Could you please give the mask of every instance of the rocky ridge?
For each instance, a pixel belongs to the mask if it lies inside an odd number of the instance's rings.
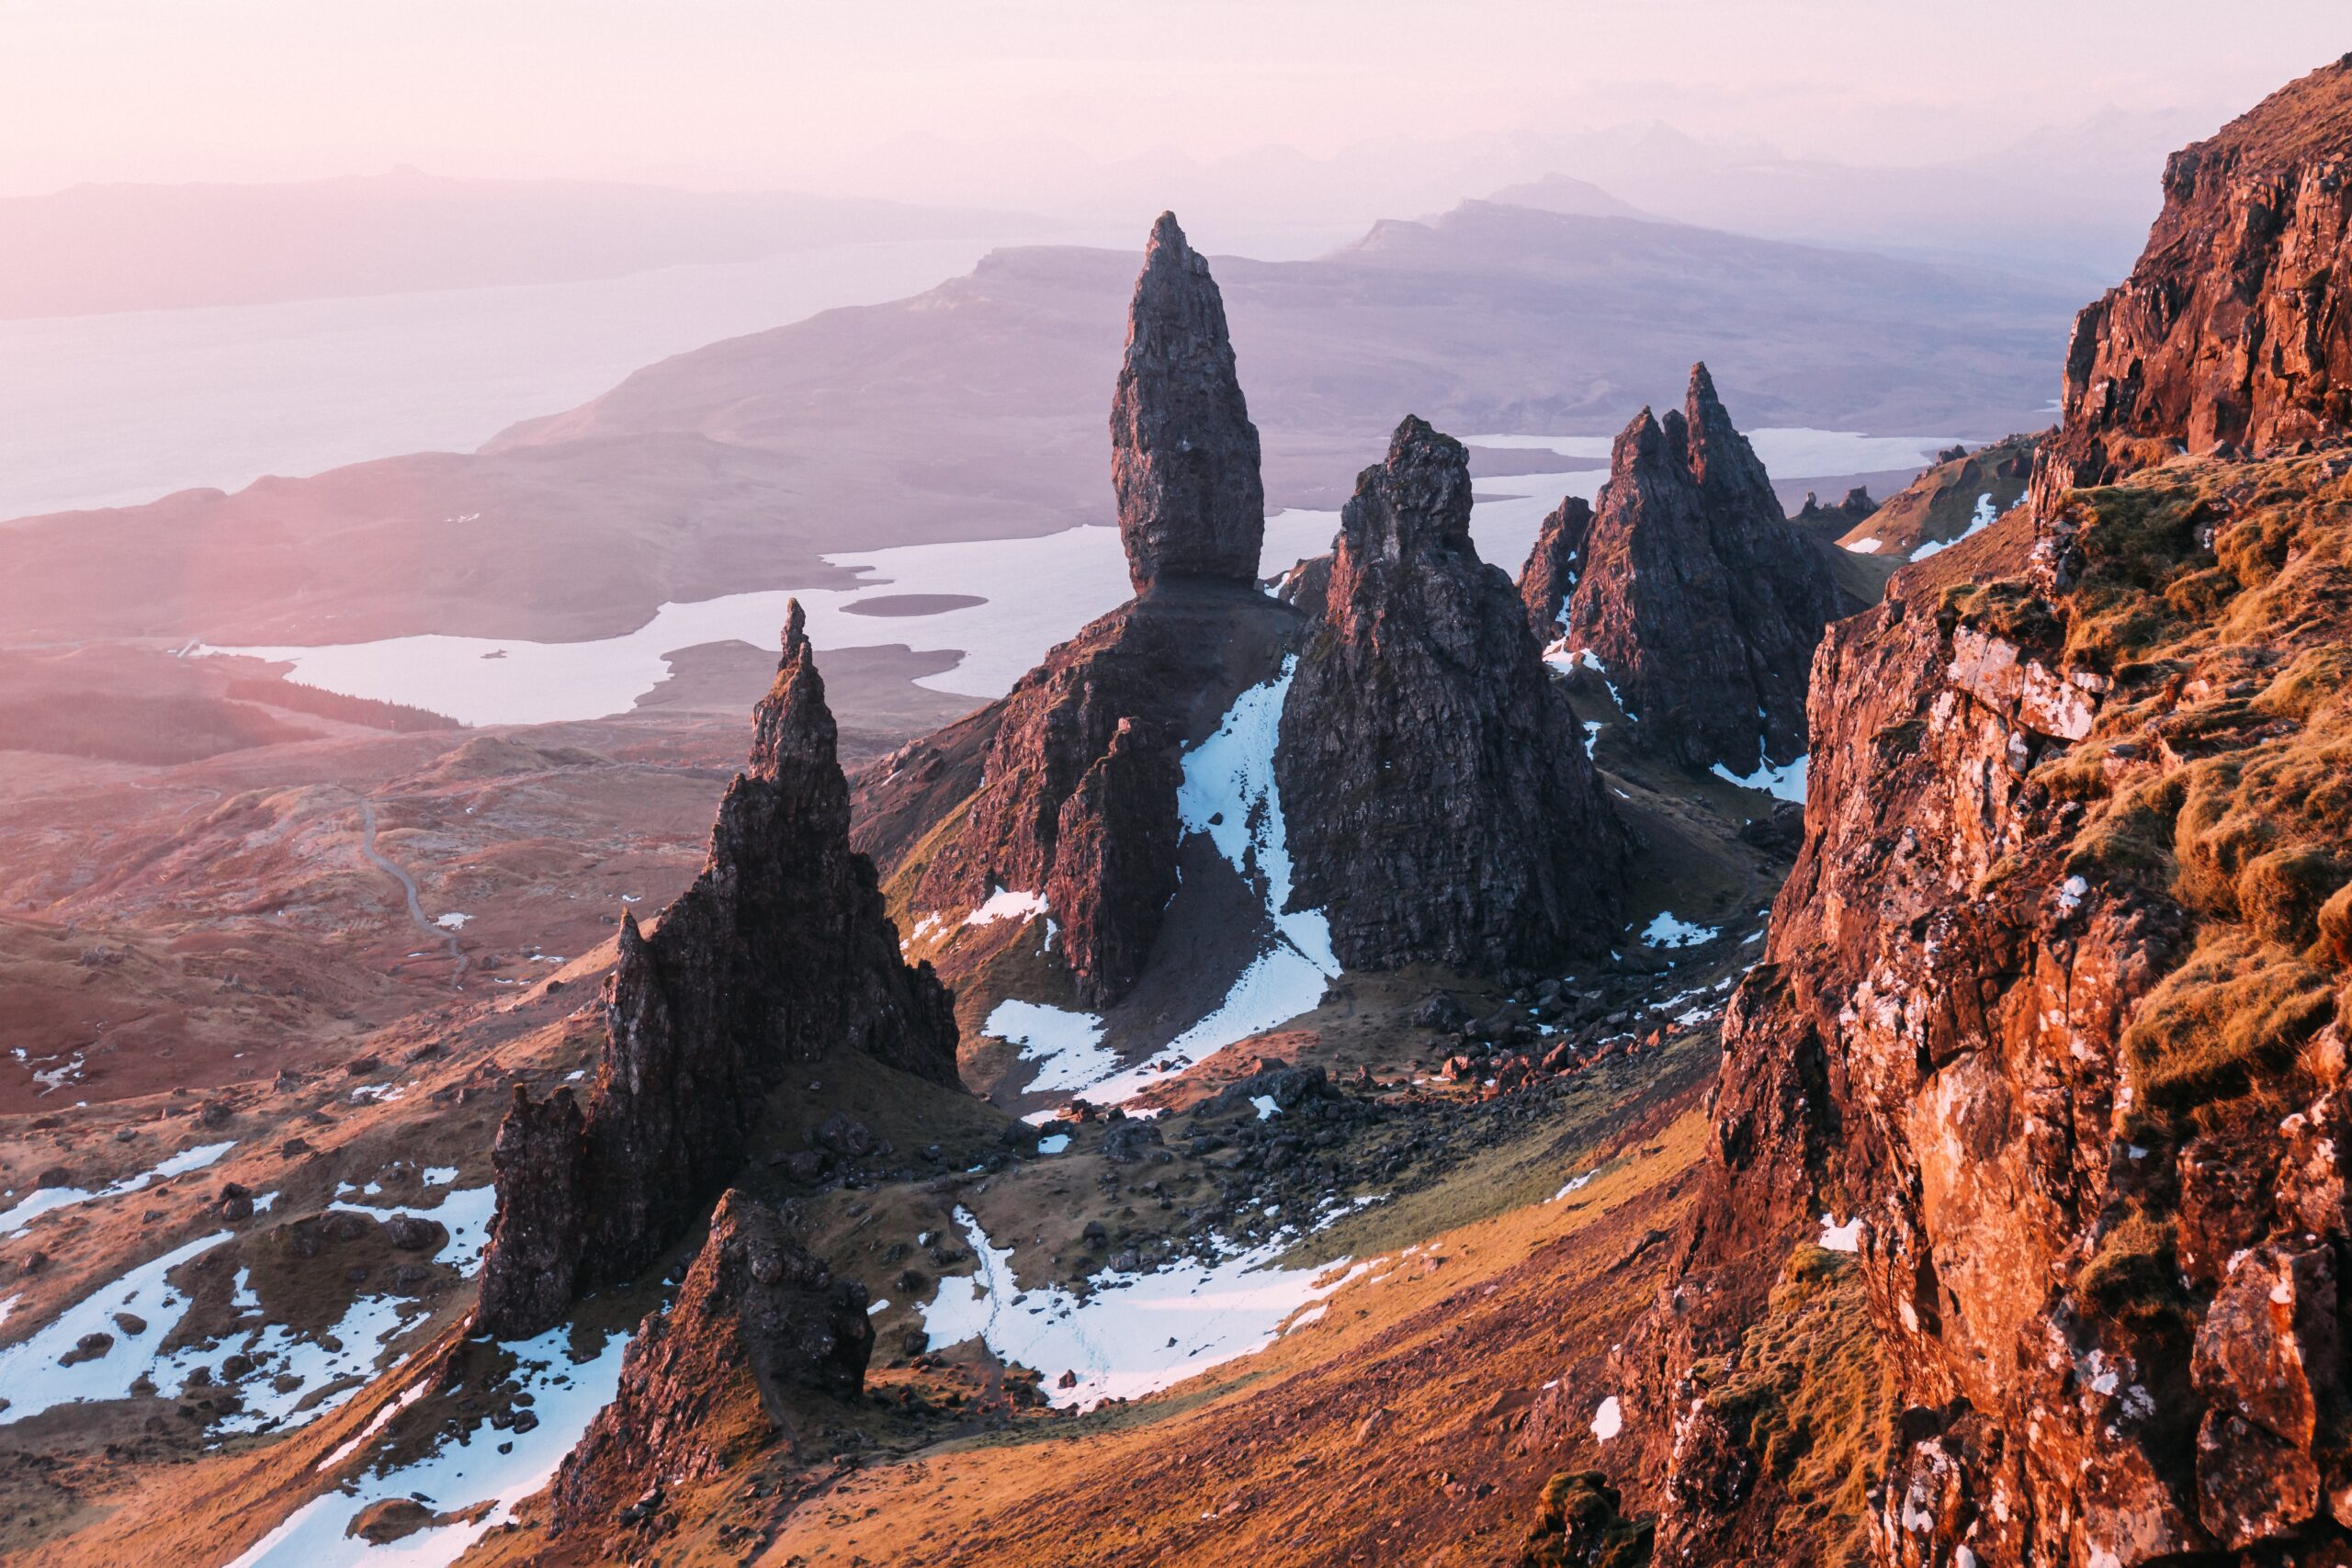
[[[955,1083],[956,1029],[950,995],[927,968],[904,964],[869,861],[850,850],[848,790],[837,759],[834,725],[797,602],[789,611],[776,682],[757,710],[752,757],[719,805],[705,872],[646,934],[625,914],[604,1003],[609,1036],[584,1110],[566,1088],[537,1102],[519,1090],[492,1150],[500,1203],[482,1271],[479,1326],[503,1337],[521,1337],[554,1325],[582,1292],[633,1278],[696,1222],[742,1164],[764,1102],[794,1065],[845,1049],[936,1082]]]
[[[1298,665],[1282,718],[1276,769],[1296,859],[1294,905],[1325,910],[1336,955],[1350,968],[1388,968],[1417,961],[1491,972],[1530,971],[1604,942],[1613,928],[1629,843],[1586,758],[1577,721],[1549,676],[1508,577],[1481,561],[1468,533],[1472,490],[1464,447],[1409,415],[1396,430],[1384,463],[1363,470],[1343,512],[1318,629]]]
[[[1684,408],[1659,418],[1645,408],[1613,443],[1611,475],[1591,511],[1564,502],[1541,531],[1521,578],[1528,619],[1560,651],[1596,660],[1634,724],[1631,737],[1641,749],[1691,768],[1724,765],[1744,777],[1763,762],[1786,763],[1805,753],[1804,680],[1824,625],[1859,606],[1838,588],[1820,548],[1784,518],[1762,465],[1729,419],[1703,364],[1692,368]]]
[[[1789,1450],[1768,1441],[1750,1372],[1777,1329],[1770,1258],[1800,1269],[1817,1242],[1851,1251],[1896,1404],[1868,1471],[1867,1547],[1876,1562],[2106,1565],[2339,1562],[2352,1517],[2352,1406],[2343,1382],[2340,1278],[2352,1256],[2344,1098],[2352,950],[2352,819],[2340,789],[2352,725],[2352,446],[2324,370],[2340,304],[2327,276],[2286,262],[2340,234],[2336,171],[2352,146],[2352,63],[2299,82],[2169,167],[2166,209],[2130,283],[2087,312],[2069,360],[2067,414],[2022,509],[1946,558],[1898,573],[1884,605],[1830,628],[1812,685],[1816,743],[1804,852],[1775,908],[1769,947],[1728,1009],[1712,1156],[1663,1300],[1615,1359],[1637,1468],[1657,1499],[1661,1558],[1724,1561],[1781,1539]],[[2251,461],[2245,446],[2311,447]]]
[[[2037,476],[2036,498],[2048,511],[2065,488],[2101,483],[2182,448],[2201,454],[2218,445],[2261,453],[2326,434],[2352,421],[2352,326],[2343,310],[2340,274],[2352,246],[2352,195],[2341,162],[2352,138],[2352,55],[2287,85],[2211,138],[2174,153],[2163,173],[2164,207],[2132,276],[2078,315],[2065,362],[2061,436]]]

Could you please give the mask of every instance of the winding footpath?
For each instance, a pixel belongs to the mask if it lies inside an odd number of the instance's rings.
[[[452,990],[462,989],[462,978],[469,963],[456,932],[437,926],[427,919],[421,904],[418,886],[411,874],[377,848],[378,818],[372,800],[362,795],[360,802],[363,818],[362,853],[375,865],[397,880],[403,892],[408,916],[418,930],[428,937],[446,942],[455,964],[451,979]]]

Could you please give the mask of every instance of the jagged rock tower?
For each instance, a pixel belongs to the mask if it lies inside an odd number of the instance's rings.
[[[1131,307],[1127,344],[1110,417],[1120,531],[1138,598],[1091,625],[1021,680],[1001,704],[965,824],[927,864],[913,901],[923,910],[970,910],[1001,890],[1039,895],[1057,926],[1057,948],[1081,1002],[1097,1007],[1119,1000],[1140,976],[1178,879],[1180,754],[1183,739],[1269,663],[1268,652],[1288,637],[1295,618],[1255,589],[1264,525],[1259,439],[1246,412],[1217,285],[1170,213],[1154,225]]]
[[[1611,476],[1591,510],[1571,500],[1546,520],[1521,579],[1528,615],[1539,635],[1595,657],[1634,722],[1630,739],[1647,751],[1695,768],[1722,763],[1745,777],[1763,761],[1787,763],[1806,751],[1805,690],[1813,652],[1827,622],[1860,607],[1838,589],[1823,549],[1786,522],[1763,466],[1734,425],[1703,364],[1692,368],[1684,408],[1657,418],[1644,408],[1613,444]]]
[[[520,1089],[493,1146],[500,1202],[482,1270],[478,1326],[503,1338],[532,1335],[560,1323],[581,1292],[631,1279],[699,1220],[743,1164],[764,1102],[793,1066],[845,1048],[943,1084],[956,1083],[953,1000],[928,968],[905,965],[869,861],[849,848],[849,795],[836,754],[836,731],[797,601],[789,610],[777,677],[758,708],[749,767],[732,782],[717,813],[706,870],[663,913],[650,937],[625,913],[605,1004],[610,1034],[584,1111],[566,1089],[536,1102]]]
[[[1576,719],[1550,679],[1509,577],[1480,560],[1468,531],[1473,494],[1464,447],[1410,416],[1396,428],[1384,463],[1363,470],[1342,513],[1320,628],[1299,663],[1282,718],[1276,773],[1295,858],[1294,904],[1326,910],[1336,956],[1350,968],[1387,968],[1419,960],[1481,971],[1529,971],[1601,941],[1612,928],[1628,842],[1587,760]]]

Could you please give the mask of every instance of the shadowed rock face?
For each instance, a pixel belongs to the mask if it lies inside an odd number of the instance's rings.
[[[2344,310],[2341,274],[2352,258],[2352,190],[2343,162],[2352,152],[2352,55],[2292,83],[2211,138],[2174,153],[2164,171],[2165,207],[2130,277],[2078,315],[2065,364],[2062,435],[2045,457],[2035,499],[2043,503],[2069,486],[2098,484],[2169,455],[2179,446],[2199,454],[2221,443],[2255,451],[2290,446],[2352,424],[2352,317]]]
[[[1256,579],[1264,534],[1259,438],[1239,388],[1220,293],[1204,259],[1191,249],[1172,213],[1163,213],[1153,227],[1130,310],[1128,338],[1110,418],[1119,521],[1136,592],[1165,578],[1203,577],[1250,584]]]
[[[1178,879],[1180,748],[1240,689],[1271,674],[1270,651],[1289,642],[1296,617],[1256,590],[1263,512],[1257,434],[1247,418],[1216,283],[1170,214],[1155,225],[1131,310],[1128,346],[1114,393],[1111,422],[1122,536],[1138,596],[1056,649],[1008,694],[964,824],[927,864],[914,901],[921,908],[967,912],[1001,890],[1043,895],[1057,928],[1057,948],[1082,1003],[1104,1007],[1125,996],[1142,971]]]
[[[728,1191],[713,1211],[710,1230],[669,1308],[648,1314],[628,1348],[616,1393],[561,1464],[552,1492],[558,1527],[568,1529],[606,1527],[617,1510],[643,1497],[649,1486],[681,1489],[717,1475],[736,1461],[793,1432],[788,1405],[812,1393],[847,1402],[860,1393],[874,1339],[864,1285],[833,1278],[826,1266],[790,1239],[777,1213],[737,1191]]]
[[[540,1105],[519,1095],[493,1149],[501,1202],[482,1274],[479,1325],[503,1337],[521,1337],[550,1327],[582,1292],[632,1278],[695,1222],[741,1167],[764,1100],[793,1065],[845,1047],[934,1081],[954,1084],[956,1033],[949,995],[927,968],[903,964],[870,862],[848,848],[849,805],[821,682],[795,603],[774,688],[759,706],[749,768],[731,784],[718,811],[706,871],[664,913],[650,938],[625,913],[605,999],[608,1042],[583,1114],[564,1092]]]
[[[1581,497],[1566,496],[1544,521],[1520,575],[1519,586],[1532,631],[1540,644],[1547,646],[1565,631],[1564,613],[1579,577],[1593,515],[1592,506]]]
[[[1564,502],[1540,534],[1521,586],[1532,623],[1599,659],[1633,718],[1630,739],[1645,750],[1692,768],[1722,763],[1745,776],[1763,760],[1785,763],[1807,751],[1804,704],[1806,674],[1825,624],[1857,607],[1838,589],[1820,547],[1786,521],[1760,462],[1723,408],[1704,365],[1693,367],[1685,408],[1657,419],[1645,408],[1613,444],[1611,477],[1589,514]]]
[[[1351,968],[1387,968],[1419,960],[1482,971],[1529,970],[1603,938],[1612,924],[1627,847],[1623,829],[1602,796],[1566,703],[1552,683],[1508,576],[1480,561],[1468,533],[1472,490],[1463,446],[1409,417],[1396,431],[1385,463],[1364,470],[1342,515],[1320,629],[1299,662],[1282,717],[1276,773],[1295,863],[1294,906],[1327,911],[1335,954]]]
[[[1815,668],[1806,844],[1774,908],[1768,948],[1727,1010],[1712,1156],[1680,1241],[1680,1276],[1615,1359],[1630,1451],[1660,1501],[1660,1561],[1725,1561],[1776,1531],[1770,1472],[1715,1397],[1754,1372],[1743,1359],[1773,1276],[1834,1214],[1854,1251],[1903,1409],[1871,1472],[1871,1528],[1880,1562],[2050,1565],[2338,1562],[2352,1522],[2352,1394],[2344,1378],[2344,1278],[2352,1259],[2352,822],[2340,788],[2352,742],[2352,432],[2317,368],[2283,374],[2279,324],[2341,322],[2343,289],[2311,272],[2290,299],[2267,282],[2305,237],[2335,234],[2345,195],[2328,150],[2352,152],[2352,65],[2301,81],[2172,164],[2165,209],[2136,282],[2084,316],[2056,467],[2038,469],[2028,513],[1985,531],[1963,581],[1939,558],[1896,574],[1884,604],[1831,626]],[[2230,428],[2312,438],[2316,451],[2154,461]],[[2099,373],[2137,365],[2138,386],[2103,393]]]

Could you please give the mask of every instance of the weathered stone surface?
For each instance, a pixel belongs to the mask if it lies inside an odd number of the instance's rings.
[[[821,681],[795,603],[775,686],[758,708],[749,768],[731,784],[718,809],[705,872],[666,911],[650,938],[625,913],[605,1003],[609,1036],[583,1115],[561,1093],[546,1106],[517,1100],[495,1147],[501,1205],[483,1267],[478,1325],[503,1337],[524,1337],[551,1326],[581,1292],[632,1278],[695,1222],[741,1167],[764,1100],[795,1065],[845,1048],[941,1083],[955,1083],[956,1030],[949,995],[925,966],[904,964],[869,862],[848,848],[849,804]]]
[[[1164,579],[1199,576],[1249,584],[1257,577],[1263,537],[1263,503],[1259,438],[1240,388],[1219,291],[1204,258],[1191,249],[1172,212],[1162,214],[1153,227],[1131,307],[1125,356],[1117,381],[1110,420],[1119,522],[1136,592]]]
[[[1723,763],[1744,777],[1765,761],[1784,764],[1807,752],[1804,682],[1825,624],[1859,607],[1837,587],[1821,546],[1785,520],[1762,465],[1724,411],[1703,364],[1692,371],[1684,409],[1657,419],[1645,408],[1613,443],[1611,474],[1589,519],[1566,504],[1546,524],[1521,584],[1532,624],[1599,660],[1634,722],[1629,739],[1645,750],[1693,768]],[[1563,581],[1562,565],[1575,561],[1573,590]]]
[[[1410,416],[1396,430],[1384,463],[1363,470],[1343,512],[1321,626],[1297,668],[1282,718],[1275,768],[1294,858],[1294,905],[1328,913],[1335,954],[1351,968],[1388,968],[1419,960],[1487,971],[1534,968],[1604,939],[1612,927],[1628,843],[1585,757],[1575,719],[1549,677],[1509,578],[1480,560],[1467,531],[1472,492],[1464,447]]]
[[[2174,153],[2164,172],[2165,206],[2129,278],[2078,315],[2065,364],[2062,434],[2036,474],[2036,498],[2045,510],[2066,487],[2100,483],[2185,447],[2199,454],[2222,444],[2257,453],[2352,427],[2352,316],[2343,309],[2342,271],[2352,263],[2352,184],[2345,162],[2352,153],[2352,63],[2349,56],[2290,84],[2210,139]]]
[[[789,1238],[776,1212],[731,1190],[717,1203],[707,1237],[667,1310],[647,1315],[627,1350],[617,1391],[562,1464],[552,1488],[557,1524],[563,1529],[603,1527],[651,1487],[678,1490],[717,1475],[742,1456],[794,1434],[790,1405],[810,1394],[848,1402],[859,1394],[874,1341],[864,1285],[840,1279]]]

